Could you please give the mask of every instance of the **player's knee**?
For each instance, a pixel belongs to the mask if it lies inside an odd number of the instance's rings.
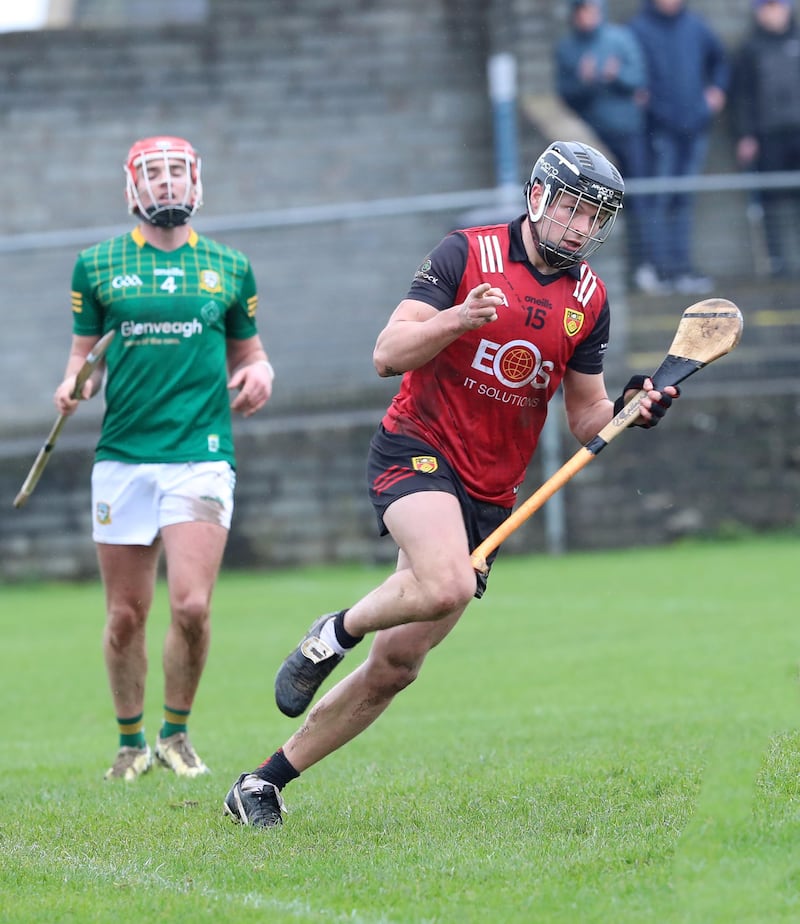
[[[176,626],[187,635],[203,631],[209,619],[210,614],[208,600],[204,595],[189,594],[173,599],[171,604],[172,618]]]
[[[114,650],[124,650],[134,638],[138,637],[144,630],[147,613],[139,607],[124,605],[115,605],[108,613],[105,634],[108,643]]]
[[[427,617],[434,620],[446,618],[456,612],[463,610],[473,597],[476,589],[476,576],[472,569],[467,570],[454,568],[449,572],[428,581],[425,586],[425,598],[427,602]]]
[[[424,657],[423,653],[417,654],[409,651],[401,655],[390,655],[367,665],[367,679],[373,690],[373,696],[378,700],[391,698],[409,686],[418,676]]]

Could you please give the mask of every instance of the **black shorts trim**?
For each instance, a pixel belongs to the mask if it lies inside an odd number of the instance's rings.
[[[402,434],[389,432],[381,425],[371,439],[367,463],[367,474],[369,494],[375,511],[381,537],[388,533],[384,520],[384,513],[393,502],[404,496],[425,491],[441,491],[455,496],[460,504],[471,550],[475,548],[501,523],[507,518],[512,509],[477,500],[468,494],[460,478],[448,461],[441,453],[425,443]],[[485,591],[487,575],[478,573],[478,585],[475,596],[480,598]],[[497,549],[486,560],[490,567],[497,554]]]

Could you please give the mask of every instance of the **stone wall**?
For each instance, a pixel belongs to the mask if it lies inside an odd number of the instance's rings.
[[[80,29],[0,35],[0,129],[5,181],[0,186],[0,271],[5,293],[0,308],[4,339],[1,349],[11,398],[0,421],[0,435],[35,437],[50,415],[52,392],[63,368],[70,333],[69,278],[77,249],[130,226],[124,211],[121,165],[132,139],[149,133],[172,132],[189,136],[203,154],[206,196],[195,225],[250,254],[262,294],[261,324],[280,378],[273,405],[275,414],[320,405],[384,400],[385,386],[375,381],[369,358],[374,337],[428,249],[466,217],[460,209],[387,214],[350,221],[345,210],[354,203],[488,189],[495,181],[491,110],[486,91],[486,54],[510,49],[518,62],[521,97],[552,94],[552,43],[564,28],[565,4],[525,0],[321,3],[315,0],[208,0],[209,21],[181,26],[92,27],[94,4],[84,0]],[[700,204],[701,260],[716,276],[747,271],[747,234],[740,199],[727,195]],[[616,347],[622,342],[627,298],[613,241],[598,262],[618,310]],[[742,29],[748,5],[695,0],[694,5],[733,35]],[[542,142],[541,135],[520,112],[520,184]],[[317,206],[329,208],[326,218],[276,221],[274,216]],[[611,0],[611,17],[624,20],[636,6],[631,0]],[[114,4],[115,20],[127,5],[121,0]]]
[[[632,430],[615,440],[551,501],[563,505],[564,550],[584,550],[658,545],[683,538],[798,527],[800,517],[800,387],[777,395],[764,389],[731,386],[729,394],[715,396],[716,386],[705,387],[698,376],[658,430]],[[391,563],[396,552],[390,539],[378,537],[364,474],[367,445],[382,409],[354,414],[309,415],[238,433],[239,464],[236,509],[225,564],[227,568],[274,568],[324,562]],[[90,435],[83,441],[66,436],[27,505],[18,511],[9,507],[32,459],[18,455],[0,469],[0,496],[9,500],[0,517],[0,569],[5,580],[50,577],[90,577],[96,574],[89,508]],[[547,529],[549,512],[547,504],[505,543],[504,554],[550,551]],[[547,476],[537,459],[520,494],[526,498]],[[560,427],[561,456],[565,460],[579,447]]]
[[[465,217],[461,207],[388,208],[352,219],[352,205],[489,189],[495,182],[491,111],[486,92],[486,58],[492,50],[511,50],[518,60],[521,95],[552,94],[551,45],[564,26],[564,5],[533,0],[410,0],[401,4],[383,0],[210,0],[206,23],[155,28],[142,25],[0,35],[0,143],[3,153],[0,316],[5,397],[0,423],[0,573],[5,577],[94,575],[87,506],[90,456],[102,407],[93,401],[69,422],[35,496],[22,511],[10,505],[53,419],[52,392],[60,379],[70,338],[69,278],[77,249],[126,228],[121,164],[133,138],[166,131],[190,136],[203,155],[206,201],[195,226],[249,253],[261,288],[261,328],[278,372],[274,401],[258,418],[236,424],[240,464],[238,504],[227,564],[270,567],[321,560],[376,560],[391,555],[391,542],[377,541],[362,478],[368,437],[397,382],[376,379],[370,359],[374,339],[426,251]],[[664,433],[633,433],[596,462],[564,493],[569,548],[656,542],[718,527],[729,518],[757,528],[791,524],[797,519],[797,330],[794,291],[749,284],[749,250],[737,200],[711,196],[702,203],[702,259],[721,279],[719,292],[746,309],[747,336],[734,358],[702,377],[711,389],[700,406],[693,384]],[[609,284],[615,320],[609,388],[620,387],[630,365],[644,369],[663,350],[685,305],[674,300],[637,301],[623,286],[619,239],[606,245],[595,265]],[[747,21],[748,0],[693,0],[733,43]],[[539,130],[520,117],[520,178],[543,141]],[[538,516],[508,544],[513,549],[542,548],[545,518]],[[643,490],[637,466],[655,460],[663,474],[664,491]],[[609,0],[611,17],[624,20],[639,3]],[[716,167],[727,168],[725,138],[719,134]],[[542,479],[536,463],[530,489]]]
[[[122,164],[133,138],[167,132],[190,136],[204,157],[205,202],[195,226],[249,253],[261,291],[261,325],[279,376],[274,410],[363,399],[365,389],[384,395],[372,372],[370,354],[376,333],[409,284],[414,270],[430,247],[458,221],[456,213],[339,221],[334,210],[337,203],[485,188],[493,183],[491,124],[485,92],[486,12],[480,3],[465,4],[456,15],[449,3],[337,3],[220,0],[212,3],[209,23],[182,27],[82,28],[73,31],[0,34],[0,132],[6,181],[0,185],[0,270],[6,295],[0,304],[4,359],[13,396],[0,423],[0,433],[34,436],[50,414],[52,392],[63,368],[70,334],[69,278],[77,249],[130,226],[124,210]],[[331,218],[244,231],[234,215],[249,223],[255,214],[317,206],[333,208]]]

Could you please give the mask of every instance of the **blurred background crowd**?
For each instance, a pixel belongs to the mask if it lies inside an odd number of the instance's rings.
[[[683,0],[645,0],[633,18],[619,24],[608,19],[605,0],[571,0],[568,34],[559,40],[556,55],[556,86],[560,99],[590,126],[614,157],[627,178],[656,177],[667,183],[676,177],[694,177],[706,171],[711,130],[726,110],[736,166],[744,171],[778,172],[795,170],[800,164],[800,42],[792,0],[752,0],[747,30],[733,48],[728,48],[712,23]],[[699,268],[694,250],[693,195],[679,188],[652,197],[631,199],[629,241],[632,279],[637,288],[649,294],[710,293],[714,282]],[[798,275],[784,238],[798,219],[798,191],[792,187],[777,189],[756,185],[748,199],[749,214],[761,236],[762,273],[772,276]]]

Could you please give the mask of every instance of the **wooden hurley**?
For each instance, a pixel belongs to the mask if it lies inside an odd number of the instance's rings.
[[[19,492],[12,503],[15,508],[20,508],[25,504],[35,488],[54,448],[59,435],[68,415],[61,414],[56,420],[52,427],[44,444],[39,451],[29,472]],[[74,388],[71,395],[74,400],[80,398],[85,383],[101,361],[109,345],[115,334],[115,330],[110,330],[97,341],[77,374]]]
[[[733,350],[742,338],[743,318],[739,309],[733,302],[720,298],[710,298],[694,304],[684,311],[668,353],[652,377],[654,390],[661,390],[667,386],[676,385],[717,359]],[[495,549],[620,433],[631,425],[638,416],[640,405],[647,392],[643,390],[637,393],[607,425],[549,478],[473,551],[471,558],[474,569],[484,574],[488,573],[487,558]]]

